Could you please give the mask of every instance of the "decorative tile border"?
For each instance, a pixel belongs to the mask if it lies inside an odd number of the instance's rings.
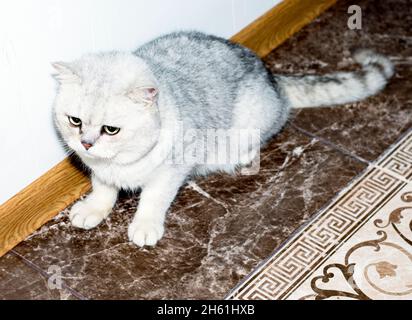
[[[318,299],[335,297],[356,298],[367,299],[374,294],[362,292],[358,285],[351,287],[352,292],[348,294],[338,290],[329,290],[339,294],[330,296],[324,293],[320,295],[315,294],[316,288],[307,283],[313,281],[314,275],[319,273],[321,267],[335,257],[337,253],[342,254],[342,247],[349,243],[357,240],[362,232],[364,238],[368,234],[373,238],[385,231],[379,229],[376,225],[366,233],[362,231],[365,225],[373,225],[377,221],[391,221],[395,218],[389,216],[392,212],[393,206],[401,206],[393,211],[403,208],[399,202],[402,198],[401,192],[405,193],[407,188],[412,189],[412,183],[409,182],[412,177],[412,131],[409,131],[362,174],[357,178],[336,197],[334,201],[318,213],[307,225],[302,228],[277,251],[251,274],[245,281],[237,286],[226,298],[231,299],[281,299],[309,297]],[[394,266],[402,267],[384,260],[377,268],[383,278],[396,274]],[[358,274],[353,274],[357,267],[350,271],[343,272],[343,277],[353,277]],[[344,269],[349,267],[337,262],[332,267]],[[412,240],[407,249],[402,247],[407,254],[412,253]],[[384,207],[392,201],[397,202],[389,208]],[[401,234],[405,239],[412,239],[411,235]],[[380,298],[388,298],[382,294],[374,296]],[[323,274],[323,280],[328,282],[329,278]],[[365,272],[362,282],[369,277]],[[412,284],[412,273],[407,280]],[[303,291],[307,294],[302,296],[296,294]],[[399,212],[397,222],[402,220]],[[393,288],[387,292],[397,292]],[[412,271],[412,258],[409,265]],[[401,292],[408,292],[407,288]]]

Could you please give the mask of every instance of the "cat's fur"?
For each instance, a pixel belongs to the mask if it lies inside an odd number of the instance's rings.
[[[179,32],[160,37],[142,46],[133,53],[113,52],[87,55],[70,63],[53,63],[57,71],[56,77],[60,84],[54,107],[54,117],[57,128],[66,143],[92,171],[92,192],[86,199],[78,202],[71,208],[70,217],[73,226],[88,229],[95,227],[108,216],[116,200],[119,189],[142,189],[138,210],[128,230],[129,239],[139,246],[154,245],[163,236],[165,215],[181,186],[190,175],[218,170],[232,172],[237,165],[246,165],[259,151],[259,146],[280,130],[287,120],[290,108],[319,106],[353,102],[376,93],[383,88],[394,71],[392,63],[385,57],[367,50],[359,51],[353,58],[363,66],[359,72],[340,72],[319,76],[313,75],[299,76],[271,75],[265,68],[261,60],[249,49],[220,38],[196,32]],[[190,129],[260,129],[260,141],[249,148],[247,153],[240,155],[238,163],[224,163],[210,165],[203,163],[176,163],[167,160],[171,152],[170,136],[178,122],[184,132]],[[117,135],[111,136],[100,133],[103,125],[122,128]],[[68,115],[82,120],[81,129],[69,124]],[[88,143],[93,146],[86,150],[81,141]],[[195,135],[195,144],[200,141],[202,135]]]

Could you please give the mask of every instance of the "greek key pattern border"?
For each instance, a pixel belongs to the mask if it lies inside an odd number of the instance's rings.
[[[281,299],[286,294],[293,289],[297,282],[310,272],[320,260],[326,257],[351,231],[361,221],[367,217],[395,190],[401,185],[410,180],[412,176],[412,131],[408,131],[398,142],[393,145],[373,164],[338,195],[332,203],[315,215],[311,221],[287,242],[281,249],[277,251],[264,263],[259,267],[242,283],[236,287],[226,298],[240,300],[262,299],[267,300]]]

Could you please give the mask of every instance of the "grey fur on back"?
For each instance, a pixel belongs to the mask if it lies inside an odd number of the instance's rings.
[[[159,91],[166,88],[168,92],[172,94],[175,99],[175,103],[181,113],[181,121],[192,120],[192,128],[204,128],[227,129],[232,125],[234,106],[245,79],[254,76],[266,79],[269,84],[271,80],[261,60],[251,50],[222,38],[197,32],[177,32],[160,37],[140,47],[134,53],[147,63],[162,87]]]

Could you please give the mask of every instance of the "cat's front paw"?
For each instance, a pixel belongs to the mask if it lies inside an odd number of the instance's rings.
[[[69,218],[73,226],[87,230],[95,227],[103,221],[107,217],[110,212],[110,209],[102,208],[97,207],[88,202],[83,200],[78,202],[74,204],[69,214]]]
[[[131,223],[128,229],[128,234],[129,240],[136,244],[138,246],[142,247],[146,245],[149,246],[154,246],[162,237],[164,233],[164,228],[163,223],[155,221],[148,219],[138,219]]]

